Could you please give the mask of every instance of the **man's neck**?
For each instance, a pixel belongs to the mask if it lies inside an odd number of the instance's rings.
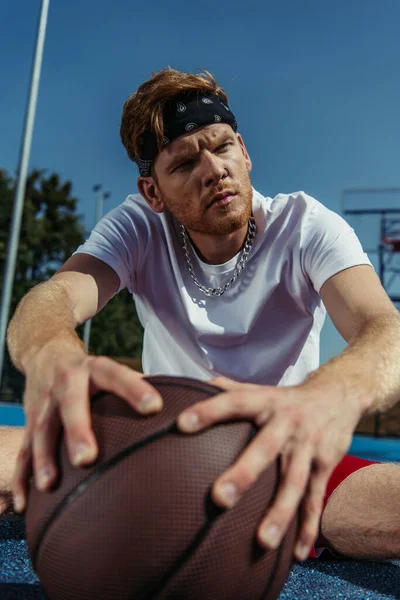
[[[212,235],[189,230],[186,231],[190,237],[193,246],[197,254],[202,261],[209,264],[224,264],[234,257],[242,248],[245,242],[248,229],[248,223],[244,227],[234,233],[225,235]]]

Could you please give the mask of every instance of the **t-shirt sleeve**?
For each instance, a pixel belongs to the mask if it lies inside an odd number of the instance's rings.
[[[138,228],[129,202],[125,202],[112,210],[97,223],[86,242],[78,247],[74,254],[82,252],[94,256],[109,265],[117,274],[120,280],[120,285],[117,293],[126,288],[132,293],[134,293],[136,268],[138,257],[138,249],[140,245],[138,239]]]
[[[303,249],[302,256],[303,269],[311,281],[315,290],[318,294],[322,286],[330,277],[349,267],[366,264],[374,268],[352,227],[338,214],[330,210],[316,200],[308,215],[303,232],[302,245]]]

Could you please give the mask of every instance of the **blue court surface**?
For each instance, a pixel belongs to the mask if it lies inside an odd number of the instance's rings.
[[[302,564],[294,564],[278,600],[400,600],[400,561],[373,562],[350,560],[322,559],[316,560],[309,559]],[[20,517],[0,517],[0,600],[29,599],[46,600],[32,567],[26,547],[24,521]],[[366,436],[355,435],[349,453],[363,458],[400,463],[400,439],[390,438],[374,438]],[[0,406],[0,425],[24,425],[24,420],[21,407],[10,406]],[[399,519],[400,517],[400,500],[399,502]],[[109,600],[118,600],[116,597]]]

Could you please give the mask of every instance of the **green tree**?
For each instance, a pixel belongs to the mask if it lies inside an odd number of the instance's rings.
[[[46,176],[44,170],[34,170],[29,175],[27,180],[22,222],[12,295],[11,310],[12,316],[19,301],[28,290],[39,283],[48,280],[85,239],[85,230],[81,217],[77,212],[77,199],[72,196],[72,185],[70,181],[62,182],[59,175],[54,173]],[[142,329],[138,320],[134,303],[128,292],[125,290],[112,299],[102,312],[93,319],[91,331],[90,349],[91,353],[120,357],[140,357],[142,345]],[[0,293],[2,290],[16,182],[6,171],[0,169]],[[7,356],[3,387],[11,391],[12,399],[16,396],[21,399],[24,379],[11,366]],[[83,336],[83,327],[78,327],[78,334]]]
[[[11,306],[12,313],[23,295],[33,286],[48,279],[65,261],[83,241],[85,235],[81,217],[76,213],[77,199],[71,196],[72,185],[69,181],[61,183],[59,175],[53,174],[46,178],[43,171],[35,170],[28,175],[24,201],[24,205]],[[0,271],[3,276],[8,246],[8,237],[11,226],[11,221],[16,182],[4,171],[0,171]],[[0,284],[2,289],[3,277]]]

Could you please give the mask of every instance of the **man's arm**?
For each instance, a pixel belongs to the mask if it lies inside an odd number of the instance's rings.
[[[27,362],[47,343],[54,338],[61,339],[67,344],[85,351],[84,346],[75,331],[76,327],[99,312],[119,288],[119,279],[115,271],[99,259],[84,253],[79,253],[72,256],[54,276],[47,282],[37,285],[26,294],[19,304],[8,328],[7,342],[11,358],[16,368],[25,373]]]
[[[334,323],[349,345],[346,350],[315,371],[302,383],[292,386],[251,386],[244,384],[226,387],[228,391],[193,405],[178,416],[178,426],[184,433],[198,432],[216,423],[236,419],[252,419],[259,428],[258,433],[232,466],[214,481],[211,493],[213,499],[219,506],[230,507],[234,505],[278,455],[284,455],[284,474],[273,505],[259,525],[257,535],[261,545],[271,548],[277,548],[300,504],[302,517],[295,552],[296,557],[301,560],[307,558],[311,545],[317,536],[327,482],[334,468],[348,450],[354,431],[361,416],[369,412],[388,409],[400,400],[400,317],[370,266],[363,265],[350,268],[331,277],[321,288],[321,296]]]
[[[22,511],[26,504],[28,478],[33,469],[36,486],[43,491],[49,489],[57,479],[58,467],[55,454],[59,432],[64,427],[69,457],[72,464],[78,467],[95,461],[99,450],[91,424],[90,397],[100,390],[106,390],[123,398],[136,410],[143,414],[158,411],[162,406],[162,400],[158,392],[141,375],[105,356],[89,356],[74,328],[96,314],[116,292],[121,284],[115,271],[102,261],[84,253],[78,253],[71,257],[49,282],[35,287],[23,298],[9,326],[8,341],[11,357],[15,364],[26,376],[24,399],[26,425],[17,460],[12,487],[16,511]]]
[[[348,344],[345,350],[312,373],[303,383],[312,386],[330,387],[334,384],[339,385],[344,396],[350,400],[359,398],[363,407],[363,413],[368,414],[378,411],[386,411],[400,401],[400,315],[383,288],[376,274],[370,266],[360,265],[345,270],[330,278],[321,288],[320,295],[336,328]]]
[[[110,267],[98,259],[87,254],[79,253],[71,257],[50,280],[31,289],[20,302],[8,328],[8,346],[11,358],[17,369],[26,374],[30,362],[48,342],[59,351],[68,348],[70,352],[86,356],[86,349],[75,331],[76,326],[93,316],[105,305],[119,287],[119,277]],[[11,505],[11,483],[19,451],[23,443],[26,431],[25,427],[4,427],[0,428],[0,515]]]

